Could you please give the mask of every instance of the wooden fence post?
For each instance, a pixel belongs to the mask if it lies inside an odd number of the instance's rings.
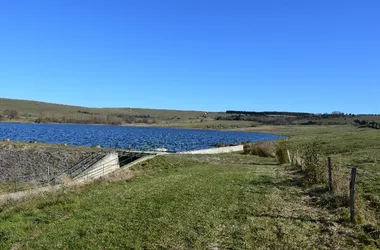
[[[350,188],[350,218],[351,222],[355,223],[355,191],[356,177],[357,169],[355,166],[351,171]]]
[[[328,157],[328,169],[329,185],[329,190],[332,191],[333,191],[332,178],[332,161],[331,157]]]

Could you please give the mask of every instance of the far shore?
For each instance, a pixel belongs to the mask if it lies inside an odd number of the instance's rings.
[[[177,124],[162,124],[158,123],[154,124],[148,123],[141,123],[125,124],[117,125],[107,124],[75,123],[39,123],[31,121],[19,120],[10,120],[6,121],[0,121],[0,124],[3,123],[36,124],[43,124],[66,125],[79,125],[102,126],[108,126],[131,127],[141,127],[164,128],[181,129],[196,130],[211,130],[228,131],[257,132],[261,132],[266,133],[266,131],[263,131],[255,130],[258,128],[264,128],[264,130],[268,127],[271,127],[264,125],[256,127],[246,127],[232,128],[234,127],[228,128],[217,128],[213,127],[211,128],[203,127],[205,128],[195,127],[191,127],[181,126]],[[254,130],[250,130],[252,129],[256,129]]]
[[[254,127],[252,126],[248,127],[244,127],[216,128],[215,127],[211,128],[204,127],[202,128],[196,127],[180,126],[180,123],[174,124],[162,124],[158,123],[154,124],[146,124],[140,123],[116,125],[100,124],[88,124],[66,123],[37,123],[29,121],[1,121],[0,123],[9,123],[32,124],[50,124],[73,125],[79,125],[102,126],[108,126],[131,127],[139,127],[162,128],[180,129],[193,130],[211,130],[222,131],[245,132],[255,132],[271,134],[284,136],[291,137],[296,134],[301,133],[309,133],[316,129],[341,128],[347,128],[356,129],[356,127],[349,125],[285,125],[262,125]],[[5,138],[0,138],[0,140],[3,139]]]

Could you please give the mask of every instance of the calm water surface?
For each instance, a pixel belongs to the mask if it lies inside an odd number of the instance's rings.
[[[9,123],[0,123],[0,139],[9,138],[15,141],[35,141],[48,143],[77,145],[80,146],[86,146],[101,145],[102,147],[117,148],[130,148],[144,150],[159,148],[166,148],[172,152],[178,152],[188,150],[192,150],[212,148],[218,143],[234,143],[246,141],[276,140],[282,137],[280,136],[265,133],[249,132],[239,132],[208,130],[198,130],[165,128],[141,127],[104,126],[86,125],[56,124],[31,124]]]

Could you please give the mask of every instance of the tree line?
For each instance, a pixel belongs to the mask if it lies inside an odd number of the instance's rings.
[[[19,119],[19,115],[17,111],[15,110],[10,110],[6,109],[8,110],[4,110],[2,114],[0,114],[0,121],[3,120],[7,119],[10,120],[14,120]]]
[[[374,121],[362,120],[357,119],[357,120],[354,121],[356,124],[362,127],[367,127],[376,129],[380,129],[380,123]]]
[[[254,111],[240,111],[228,110],[227,109],[226,114],[242,115],[257,116],[290,116],[300,118],[312,118],[310,117],[317,118],[336,118],[350,116],[356,116],[355,114],[349,113],[346,114],[342,112],[338,111],[334,111],[330,113],[316,113],[296,112],[291,112],[271,111],[256,112]],[[359,115],[362,116],[366,116],[364,115]]]
[[[229,110],[225,112],[228,114],[239,114],[243,115],[260,116],[288,116],[303,117],[307,117],[315,115],[313,113],[297,112],[288,112],[270,111],[257,112],[253,111],[241,111]]]
[[[113,114],[109,114],[105,115],[91,113],[86,111],[78,110],[77,114],[59,115],[54,114],[46,112],[41,112],[38,118],[35,119],[34,122],[39,123],[61,123],[84,124],[96,124],[119,125],[126,124],[143,123],[145,124],[154,123],[157,121],[148,115],[131,115]],[[0,121],[5,121],[18,120],[22,118],[31,117],[33,116],[25,114],[20,116],[17,110],[10,110],[8,109],[3,111],[0,115]]]
[[[156,123],[155,119],[153,119],[148,115],[137,115],[133,116],[129,115],[113,114],[109,114],[107,115],[83,113],[82,111],[78,111],[78,115],[55,116],[49,115],[42,115],[35,121],[38,123],[62,123],[85,124],[97,124],[118,125],[127,124],[142,123],[147,124],[152,123]]]

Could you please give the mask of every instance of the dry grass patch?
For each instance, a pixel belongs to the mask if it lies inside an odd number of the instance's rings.
[[[276,142],[272,141],[258,141],[260,142],[250,143],[246,143],[244,146],[244,153],[247,154],[256,155],[262,157],[270,157],[274,158],[276,155]]]

